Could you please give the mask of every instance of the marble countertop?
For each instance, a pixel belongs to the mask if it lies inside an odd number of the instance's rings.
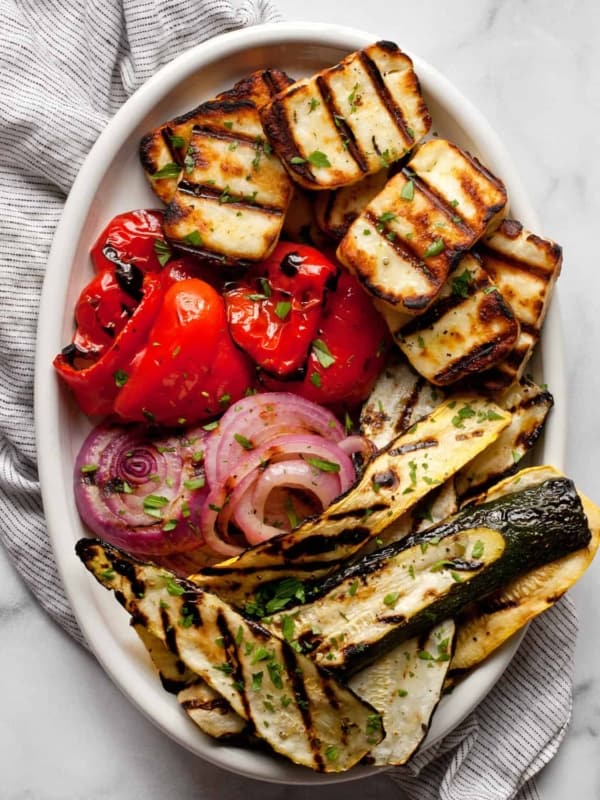
[[[600,290],[597,237],[600,214],[600,163],[597,145],[600,122],[600,10],[595,0],[506,0],[455,1],[423,0],[418,3],[390,4],[388,0],[303,0],[278,0],[286,18],[332,22],[370,30],[422,56],[445,74],[481,109],[506,143],[542,221],[542,233],[562,243],[566,258],[559,284],[565,336],[569,418],[567,472],[587,494],[600,501],[598,398],[600,394],[600,317],[594,297]],[[208,765],[168,739],[127,702],[93,659],[42,612],[0,549],[0,762],[2,769],[0,796],[6,800],[161,799],[259,797],[263,800],[303,797],[306,790],[251,782]],[[600,616],[597,612],[600,584],[599,559],[573,591],[580,618],[572,723],[557,756],[538,778],[541,800],[564,800],[568,795],[588,800],[600,797]],[[330,800],[373,799],[391,795],[389,779],[379,775],[366,781],[311,789],[311,796]]]

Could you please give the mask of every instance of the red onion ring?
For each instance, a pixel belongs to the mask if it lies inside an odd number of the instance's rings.
[[[243,446],[234,438],[236,434],[248,441],[256,448],[260,447],[263,443],[280,434],[316,434],[328,440],[336,442],[344,438],[344,431],[340,423],[330,411],[312,402],[291,393],[267,392],[245,398],[231,406],[220,420],[218,428],[209,437],[206,447],[205,467],[208,482],[212,486],[224,480],[235,468],[237,464],[246,454]]]
[[[199,528],[200,516],[208,490],[206,486],[202,460],[206,432],[200,428],[189,430],[185,435],[151,438],[143,426],[127,426],[103,423],[92,430],[82,446],[76,460],[74,474],[75,500],[82,520],[93,533],[134,555],[161,555],[186,552],[198,547],[203,542]]]

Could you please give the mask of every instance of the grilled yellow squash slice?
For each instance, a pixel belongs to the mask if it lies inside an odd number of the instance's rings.
[[[507,198],[503,184],[475,159],[452,143],[441,139],[434,139],[421,145],[404,168],[393,177],[352,224],[336,251],[340,261],[358,277],[366,290],[395,313],[415,315],[424,312],[438,294],[457,258],[473,246],[486,231],[498,225],[504,212]]]
[[[600,509],[585,496],[579,493],[591,533],[591,539],[587,546],[557,560],[530,571],[510,582],[506,586],[479,603],[457,620],[458,628],[456,648],[451,664],[452,673],[466,671],[479,664],[533,618],[553,605],[583,574],[590,564],[600,545]],[[527,487],[540,485],[546,480],[563,476],[555,467],[543,466],[524,470],[496,485],[476,500],[478,504],[520,491]]]
[[[477,247],[484,268],[494,283],[511,306],[521,326],[521,332],[515,347],[506,359],[484,376],[484,385],[493,389],[504,387],[521,378],[539,336],[555,283],[562,265],[562,250],[559,245],[525,230],[519,221],[506,219],[492,235],[484,237]]]
[[[381,714],[386,734],[382,741],[369,752],[366,760],[376,766],[403,765],[413,755],[426,735],[433,714],[440,700],[451,657],[455,626],[453,620],[446,620],[433,628],[428,634],[405,641],[351,678],[348,684],[359,696],[374,706]]]
[[[499,290],[492,284],[476,255],[468,252],[457,261],[438,296],[425,313],[415,318],[395,334],[396,341],[416,371],[434,385],[446,386],[489,368],[503,359],[510,353],[518,339],[520,327],[514,313]]]
[[[237,82],[233,88],[187,112],[149,131],[141,140],[139,152],[142,165],[151,187],[157,196],[167,204],[173,199],[180,175],[186,170],[188,149],[193,129],[196,125],[223,131],[242,129],[247,132],[247,121],[244,116],[249,104],[257,108],[270,100],[272,96],[292,82],[290,78],[279,70],[260,70]],[[255,128],[252,132],[256,136],[263,135],[261,125],[256,126],[256,115],[253,115]]]
[[[410,58],[393,43],[382,41],[349,55],[336,65],[307,79],[300,80],[278,94],[261,112],[265,131],[276,152],[296,182],[308,189],[330,189],[351,184],[401,158],[428,132],[431,123]]]
[[[187,668],[198,675],[243,719],[251,723],[254,731],[276,751],[295,762],[319,771],[334,772],[346,770],[358,762],[385,735],[378,713],[286,642],[271,635],[266,628],[241,616],[215,595],[202,591],[165,570],[136,560],[116,548],[93,539],[81,539],[75,548],[83,563],[102,585],[115,592],[115,597],[131,615],[135,623],[143,626],[175,654]],[[373,725],[373,717],[379,721],[376,730]]]

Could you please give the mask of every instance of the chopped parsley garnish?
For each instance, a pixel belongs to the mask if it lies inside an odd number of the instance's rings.
[[[356,83],[353,87],[352,91],[348,97],[348,101],[350,108],[350,113],[355,113],[357,109],[357,105],[360,101],[360,95],[356,95],[360,90],[360,84]]]
[[[96,472],[99,468],[99,465],[95,464],[85,464],[80,468],[80,472],[83,474],[88,474]]]
[[[173,162],[169,162],[162,167],[157,172],[150,176],[152,180],[156,180],[161,179],[178,177],[181,171],[181,167],[177,164]]]
[[[171,519],[166,522],[162,527],[162,531],[164,532],[168,532],[175,529],[177,526],[177,520],[173,519]]]
[[[353,596],[356,594],[359,584],[359,580],[355,579],[350,586],[348,590],[348,592],[349,596]]]
[[[412,201],[414,197],[414,182],[411,178],[411,180],[407,181],[403,187],[401,191],[401,198],[408,201]]]
[[[143,508],[145,512],[151,516],[159,518],[161,517],[160,510],[169,504],[168,498],[160,495],[148,494],[143,501]]]
[[[115,577],[116,573],[114,569],[112,568],[108,568],[100,573],[101,577],[105,578],[107,580],[111,580]]]
[[[251,687],[253,691],[260,691],[262,685],[263,675],[263,671],[252,674],[252,680]]]
[[[288,494],[285,499],[285,509],[291,529],[293,529],[299,524],[300,520],[295,509],[291,496]]]
[[[253,450],[254,446],[253,442],[249,439],[241,434],[237,433],[233,433],[233,437],[237,443],[241,445],[245,450]]]
[[[289,314],[291,310],[292,305],[290,301],[279,301],[276,305],[274,311],[277,317],[278,317],[282,320],[285,320]]]
[[[173,147],[180,148],[184,147],[185,143],[184,137],[177,135],[171,135],[169,138],[170,142]]]
[[[473,274],[466,268],[461,274],[452,279],[452,295],[467,299],[469,292],[469,288],[473,280]]]
[[[222,663],[224,664],[216,665],[214,668],[224,673],[225,674],[230,674],[233,672],[233,668],[230,664],[226,663]]]
[[[116,386],[120,388],[124,386],[127,382],[129,378],[128,374],[124,371],[118,368],[113,374],[114,381]]]
[[[326,154],[318,150],[314,150],[308,157],[308,161],[314,166],[318,168],[327,168],[332,166]]]
[[[384,604],[390,607],[390,608],[394,608],[400,596],[400,592],[392,592],[384,596],[383,600]]]
[[[309,104],[309,113],[313,112],[320,104],[319,100],[313,97],[309,100],[308,106]]]
[[[340,472],[340,467],[339,463],[334,462],[323,459],[318,457],[314,457],[304,456],[304,458],[310,465],[323,472]]]
[[[293,165],[299,165],[307,163],[307,159],[304,158],[299,156],[295,156],[290,159],[290,163]]]
[[[452,418],[452,424],[456,427],[461,429],[464,428],[464,420],[474,417],[476,413],[470,405],[467,404],[458,410],[457,414]]]
[[[423,255],[424,258],[434,257],[440,254],[444,251],[445,247],[444,241],[440,238],[438,238],[428,246]]]
[[[334,745],[329,745],[325,751],[325,756],[328,761],[334,762],[338,760],[339,756],[339,750],[338,746]]]
[[[156,255],[160,265],[164,267],[171,257],[172,256],[172,252],[168,244],[162,239],[156,238],[154,242],[153,248]]]
[[[215,421],[210,422],[202,426],[202,429],[206,431],[211,431],[217,428],[219,423],[215,419]]]
[[[190,232],[190,233],[183,237],[183,241],[190,245],[197,246],[203,246],[203,240],[201,234],[196,230],[195,230]]]
[[[271,297],[272,292],[270,284],[267,278],[261,277],[258,282],[259,282],[263,295],[267,298]]]
[[[310,375],[310,380],[311,384],[318,388],[320,388],[322,384],[321,377],[318,373],[314,372]]]
[[[177,583],[175,581],[173,578],[169,578],[166,587],[168,594],[172,596],[179,596],[183,595],[185,591],[183,587]]]
[[[284,639],[289,642],[293,639],[295,623],[293,617],[288,615],[283,615],[281,622],[281,628],[282,634]]]
[[[315,355],[320,364],[325,368],[327,368],[334,364],[336,360],[329,349],[326,343],[321,339],[315,339],[312,343],[312,348]]]
[[[200,476],[196,478],[184,481],[184,487],[191,491],[205,487],[205,480],[204,476]]]

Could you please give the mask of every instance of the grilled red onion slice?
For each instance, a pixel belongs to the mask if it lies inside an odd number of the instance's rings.
[[[237,556],[247,544],[255,544],[292,528],[291,523],[283,530],[267,524],[264,519],[269,496],[275,488],[301,489],[310,493],[320,501],[322,509],[330,504],[334,498],[349,488],[355,480],[355,472],[351,459],[338,444],[314,434],[281,434],[268,440],[256,449],[247,450],[227,479],[211,487],[201,519],[201,530],[207,545],[216,552],[226,556]],[[232,518],[245,536],[245,543],[240,544],[228,539],[228,527]],[[278,476],[277,484],[274,483],[274,476]]]
[[[207,479],[211,487],[222,481],[235,470],[236,465],[246,454],[243,442],[248,443],[255,449],[279,434],[315,434],[335,443],[344,438],[344,430],[336,418],[331,412],[317,404],[290,393],[267,392],[245,398],[231,406],[221,419],[218,428],[207,441],[205,464]]]
[[[172,435],[159,439],[150,437],[143,426],[126,426],[103,423],[92,430],[82,446],[75,463],[74,482],[76,503],[83,521],[93,533],[132,554],[149,555],[164,555],[189,551],[204,543],[199,529],[200,515],[208,490],[206,486],[203,465],[205,431],[200,428],[193,429],[180,436]]]

